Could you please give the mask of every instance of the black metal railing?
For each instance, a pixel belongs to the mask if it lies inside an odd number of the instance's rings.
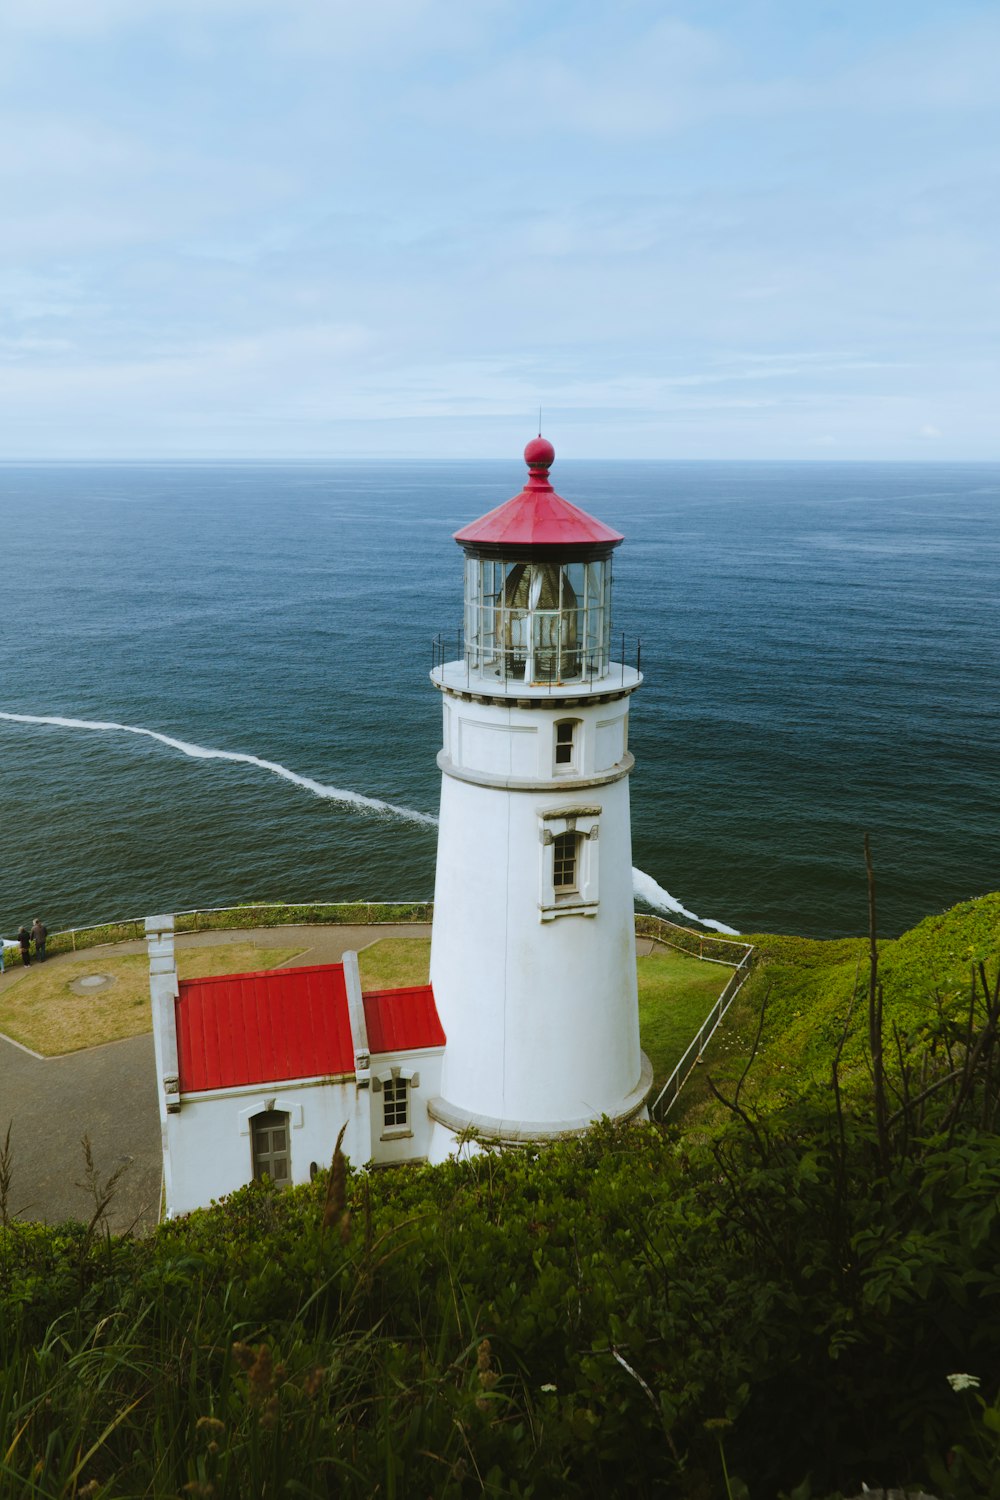
[[[616,676],[624,686],[629,654],[633,655],[635,671],[640,671],[642,641],[637,638],[631,646],[623,632],[619,637],[620,649],[618,660],[606,659],[604,650],[575,647],[570,650],[545,649],[534,652],[531,677],[527,678],[528,655],[523,646],[494,649],[484,663],[482,649],[465,645],[462,631],[439,632],[432,640],[432,670],[437,670],[452,662],[463,662],[467,681],[484,680],[505,692],[526,686],[541,686],[552,690],[602,682],[614,683]]]

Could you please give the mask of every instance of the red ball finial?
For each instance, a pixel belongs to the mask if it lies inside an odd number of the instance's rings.
[[[525,461],[531,469],[548,469],[554,461],[555,451],[553,445],[540,435],[526,445],[524,452]]]

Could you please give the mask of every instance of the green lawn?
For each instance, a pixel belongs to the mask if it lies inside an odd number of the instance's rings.
[[[420,985],[428,983],[430,948],[430,940],[426,938],[385,938],[377,941],[359,952],[359,966],[363,990],[371,990]]]
[[[729,967],[700,960],[664,946],[638,961],[639,1012],[641,1044],[654,1068],[654,1087],[657,1091],[680,1060],[734,970]]]
[[[44,1056],[60,1055],[145,1033],[151,1029],[148,957],[144,954],[119,954],[112,949],[90,950],[75,960],[64,956],[33,965],[12,983],[6,983],[0,996],[0,1032]],[[180,979],[271,969],[300,953],[297,947],[263,948],[249,941],[204,948],[179,949],[177,960]],[[104,989],[83,996],[70,989],[75,980],[98,973],[113,981]]]

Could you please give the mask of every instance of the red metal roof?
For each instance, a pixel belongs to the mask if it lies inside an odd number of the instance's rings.
[[[526,446],[525,458],[529,465],[529,478],[523,491],[454,534],[456,541],[465,546],[545,547],[560,546],[615,546],[624,539],[622,535],[557,494],[549,483],[548,472],[555,455],[551,444],[539,436]]]
[[[175,1006],[180,1087],[182,1093],[301,1078],[354,1073],[354,1052],[342,964],[240,974],[181,981]]]
[[[363,998],[369,1044],[372,1054],[445,1046],[446,1038],[437,1013],[432,987],[429,985],[365,992]]]

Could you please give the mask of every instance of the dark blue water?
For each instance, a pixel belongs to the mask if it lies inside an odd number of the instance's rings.
[[[615,571],[616,628],[641,637],[647,684],[632,704],[634,862],[692,909],[740,928],[833,935],[864,929],[863,829],[872,832],[885,932],[899,931],[930,912],[1000,885],[1000,757],[998,753],[1000,465],[557,463],[552,478],[559,491],[626,533]],[[0,587],[0,710],[140,725],[197,744],[263,757],[322,782],[433,813],[438,799],[439,698],[427,681],[432,633],[459,625],[463,569],[451,532],[520,488],[522,466],[512,463],[317,468],[0,467],[0,529],[6,541]],[[38,914],[56,927],[168,909],[263,899],[421,898],[433,894],[434,830],[326,802],[253,766],[193,760],[151,739],[0,721],[0,932]]]

